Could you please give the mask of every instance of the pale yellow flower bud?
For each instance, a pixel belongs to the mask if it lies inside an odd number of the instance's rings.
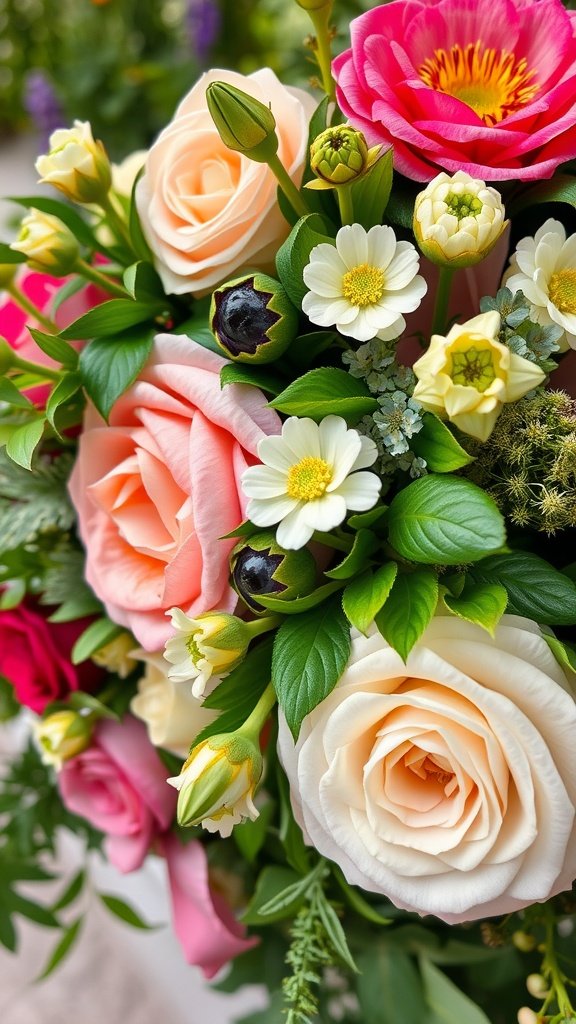
[[[21,223],[19,235],[9,248],[23,253],[27,258],[27,263],[30,268],[56,276],[65,276],[73,270],[79,257],[79,246],[75,237],[66,225],[58,218],[33,208]]]
[[[497,340],[501,323],[500,316],[495,310],[479,315],[461,325],[457,324],[452,327],[447,336],[433,335],[428,349],[412,367],[418,380],[412,396],[426,409],[450,421],[462,431],[483,442],[490,436],[504,403],[514,402],[545,380],[545,373],[534,363],[517,355]]]
[[[508,223],[505,219],[505,210],[499,193],[493,187],[487,187],[484,181],[472,178],[463,171],[457,171],[453,176],[443,173],[438,174],[416,198],[413,221],[413,228],[417,243],[423,254],[433,263],[455,269],[471,266],[480,262],[492,250]]]
[[[518,1024],[538,1024],[538,1018],[535,1012],[527,1006],[519,1008],[517,1016]]]
[[[536,947],[536,940],[534,936],[522,930],[516,930],[512,936],[512,940],[517,949],[522,952],[530,952]]]
[[[526,980],[526,987],[530,995],[539,1000],[544,1000],[549,993],[549,989],[543,976],[538,973],[531,973]]]
[[[130,633],[124,632],[109,643],[92,654],[91,659],[95,664],[106,669],[124,679],[137,667],[137,661],[132,655],[134,644],[134,639]]]
[[[253,801],[254,793],[262,773],[262,756],[256,743],[248,737],[238,732],[216,735],[206,740],[193,749],[179,776],[166,780],[179,791],[177,814],[180,826],[190,826],[200,824],[210,832],[218,832],[224,837],[229,836],[234,826],[246,818],[254,820],[259,816]]]
[[[101,142],[94,140],[90,123],[76,120],[72,128],[56,130],[50,137],[50,149],[48,153],[39,157],[35,165],[42,183],[51,184],[62,192],[72,201],[84,204],[101,203],[106,197],[110,189],[112,178],[109,158]]]
[[[35,738],[38,745],[43,763],[50,765],[59,770],[64,762],[76,756],[89,746],[92,733],[92,725],[88,716],[84,716],[73,710],[66,709],[54,713],[39,721],[36,725],[34,731]]]
[[[166,643],[164,656],[172,667],[168,671],[169,678],[175,681],[193,680],[192,692],[195,697],[203,697],[207,683],[212,675],[220,677],[227,675],[244,659],[252,636],[251,628],[242,620],[230,614],[217,611],[191,618],[178,608],[173,608],[168,613],[178,634]]]

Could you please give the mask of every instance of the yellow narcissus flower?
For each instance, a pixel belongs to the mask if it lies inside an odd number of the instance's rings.
[[[501,323],[500,316],[495,310],[479,315],[463,324],[454,325],[446,337],[433,335],[427,352],[414,364],[413,369],[418,381],[412,396],[426,409],[448,419],[463,432],[483,442],[490,436],[503,404],[516,401],[544,380],[546,374],[534,363],[517,355],[497,340]]]
[[[90,123],[76,120],[71,129],[59,129],[52,133],[49,142],[50,148],[48,153],[40,156],[36,162],[36,169],[40,176],[40,182],[52,185],[61,191],[69,200],[83,204],[100,203],[105,199],[111,187],[112,175],[109,158],[101,142],[94,140]]]
[[[23,253],[27,258],[27,264],[31,269],[45,272],[57,277],[69,274],[75,267],[80,254],[77,240],[68,227],[59,218],[33,208],[22,220],[18,237],[9,247],[13,250]]]
[[[508,223],[505,219],[505,210],[498,190],[486,186],[484,181],[472,178],[463,171],[458,171],[453,175],[439,173],[416,198],[414,211],[413,228],[417,243],[422,253],[433,263],[455,269],[472,266],[484,259],[494,247]]]

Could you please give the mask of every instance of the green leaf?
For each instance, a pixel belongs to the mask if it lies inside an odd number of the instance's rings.
[[[121,717],[113,710],[93,695],[80,691],[73,691],[69,696],[67,702],[68,705],[80,711],[88,709],[93,713],[93,718],[104,718],[119,721]]]
[[[100,900],[112,914],[132,927],[143,930],[154,930],[157,926],[147,924],[137,912],[126,902],[114,895],[99,893]]]
[[[345,371],[337,368],[324,367],[312,370],[293,382],[276,398],[269,404],[274,408],[288,415],[308,416],[317,421],[332,413],[342,416],[349,422],[355,422],[363,416],[374,411],[378,406],[377,401],[369,392],[365,384]]]
[[[17,951],[17,934],[11,918],[0,902],[0,944],[13,953]]]
[[[393,149],[391,146],[384,154],[379,157],[368,173],[355,182],[350,187],[354,213],[354,222],[359,223],[367,230],[376,225],[381,225],[391,192],[393,177]]]
[[[0,242],[0,264],[13,265],[20,264],[26,262],[27,258],[24,253],[11,249],[8,243]]]
[[[10,913],[16,913],[44,927],[53,928],[59,927],[59,923],[52,911],[17,893],[13,890],[4,890],[2,893],[2,901],[5,907],[7,907]]]
[[[85,870],[81,869],[73,878],[62,894],[52,906],[52,911],[56,913],[68,906],[75,901],[83,889],[86,878]]]
[[[260,809],[259,817],[254,820],[247,820],[241,824],[234,827],[232,834],[238,848],[243,857],[249,864],[253,864],[266,839],[271,820],[274,814],[275,806],[274,801],[271,800]]]
[[[86,279],[79,275],[72,275],[66,282],[60,286],[52,298],[48,309],[53,319],[58,310],[65,302],[76,294],[86,286]]]
[[[80,917],[68,927],[64,931],[62,937],[51,954],[44,968],[35,980],[38,982],[43,980],[51,974],[71,950],[77,939],[84,919]]]
[[[286,384],[286,379],[271,370],[256,366],[252,367],[244,364],[227,363],[222,368],[220,375],[220,383],[222,388],[230,384],[247,384],[259,388],[263,391],[276,396],[283,390]]]
[[[557,202],[576,207],[576,178],[567,174],[555,174],[553,179],[540,182],[524,189],[516,199],[512,200],[506,211],[511,215],[515,215],[525,209],[533,209],[536,204]]]
[[[83,315],[61,332],[61,338],[68,340],[76,340],[96,338],[101,341],[105,341],[105,336],[114,336],[130,327],[152,320],[165,310],[166,302],[144,302],[120,298],[109,300],[95,307]]]
[[[165,303],[165,297],[161,281],[151,262],[141,260],[131,265],[123,272],[123,285],[136,301],[160,301]]]
[[[371,556],[379,546],[379,540],[370,530],[360,529],[355,535],[351,550],[337,566],[324,572],[327,577],[338,580],[346,580],[364,570]]]
[[[327,225],[321,216],[315,212],[300,219],[294,226],[288,237],[278,251],[276,258],[276,267],[279,278],[294,305],[300,310],[304,296],[309,291],[303,280],[303,270],[309,262],[311,250],[317,245],[323,243],[329,243],[334,247],[334,238],[329,235]]]
[[[83,617],[96,614],[103,611],[102,605],[93,595],[86,593],[77,598],[73,598],[61,604],[56,611],[49,616],[48,621],[56,623],[70,622]]]
[[[37,209],[56,217],[68,226],[79,242],[91,250],[101,247],[95,238],[93,230],[78,212],[72,206],[57,199],[38,195],[26,197],[10,197],[10,201],[15,203],[27,209]]]
[[[33,455],[43,435],[46,420],[41,417],[32,420],[14,431],[6,445],[6,453],[16,464],[30,471]]]
[[[330,348],[338,339],[338,331],[314,331],[307,334],[301,335],[294,339],[284,356],[290,363],[302,369],[308,366],[324,351]]]
[[[58,435],[59,433],[55,420],[55,417],[60,407],[70,401],[78,392],[81,386],[81,379],[78,373],[73,372],[64,375],[52,391],[46,405],[46,418]]]
[[[388,947],[377,942],[366,946],[359,957],[358,962],[361,973],[357,981],[357,989],[362,1015],[362,1024],[398,1024],[398,1008],[401,1007],[401,1024],[428,1024],[423,988],[420,976],[411,958],[407,953]],[[460,1024],[469,1024],[463,1018]]]
[[[416,196],[421,189],[420,185],[396,174],[392,192],[386,210],[386,222],[411,230],[413,223],[413,215]]]
[[[368,511],[354,514],[347,519],[347,524],[351,529],[356,530],[367,528],[371,528],[382,521],[387,516],[388,506],[379,504]]]
[[[114,403],[134,381],[149,357],[153,342],[153,331],[147,331],[121,335],[116,338],[96,338],[83,349],[80,358],[80,372],[85,389],[103,418],[107,420]]]
[[[71,655],[72,664],[76,665],[84,661],[101,648],[113,640],[123,632],[123,628],[112,622],[107,618],[103,617],[90,624],[75,642]]]
[[[548,645],[554,656],[562,667],[576,673],[576,649],[569,645],[561,641],[557,638],[544,633],[543,637]]]
[[[350,885],[347,881],[339,868],[333,868],[333,874],[345,897],[350,905],[358,914],[373,923],[382,926],[387,926],[393,923],[391,918],[387,918],[381,915],[361,894],[356,887]]]
[[[300,878],[295,872],[288,868],[273,866],[267,866],[262,871],[257,881],[254,894],[246,910],[242,916],[242,922],[248,925],[269,924],[275,921],[284,919],[294,913],[302,903],[307,891],[308,883],[308,876],[304,879]],[[279,896],[279,905],[266,913],[262,913],[262,907],[268,907]],[[283,897],[287,892],[288,898],[284,901]]]
[[[213,333],[209,326],[210,296],[194,301],[192,315],[183,323],[179,324],[177,329],[178,333],[185,335],[204,347],[218,354],[222,357],[223,353],[215,338]]]
[[[136,255],[141,259],[147,261],[152,259],[152,254],[143,232],[135,198],[136,188],[141,177],[144,172],[144,168],[142,168],[136,177],[133,184],[129,208],[129,231]]]
[[[342,600],[344,612],[352,625],[365,634],[375,617],[387,600],[395,580],[398,568],[396,562],[389,562],[375,571],[369,570],[346,587]]]
[[[297,739],[302,721],[333,689],[341,675],[349,656],[350,646],[350,633],[348,624],[337,597],[333,597],[309,613],[287,619],[280,627],[275,638],[272,662],[272,679],[280,705],[293,735]]]
[[[576,584],[561,572],[533,553],[516,551],[487,558],[473,568],[468,575],[476,582],[487,582],[500,583],[508,593],[507,612],[528,617],[540,623],[551,625],[570,625],[576,623]]]
[[[485,628],[492,636],[501,617],[505,612],[508,601],[508,596],[505,587],[498,583],[484,583],[466,587],[461,595],[457,597],[447,593],[443,597],[444,603],[448,609],[461,618]]]
[[[289,600],[284,600],[268,595],[258,595],[258,602],[268,610],[287,615],[298,615],[323,603],[328,597],[341,588],[342,584],[338,581],[332,581],[318,588],[307,595]]]
[[[29,327],[29,332],[40,349],[51,358],[60,363],[65,367],[70,369],[74,369],[78,362],[78,353],[66,342],[57,335],[48,334],[37,329]]]
[[[430,474],[413,482],[397,494],[390,505],[388,519],[390,544],[405,558],[419,563],[451,565],[478,560],[502,547],[506,538],[503,517],[493,500],[478,487],[465,479],[449,476],[438,476]]]
[[[427,1004],[432,1012],[426,1024],[483,1024],[490,1024],[489,1020],[481,1009],[448,978],[426,958],[422,957],[419,961]]]
[[[360,973],[351,953],[343,928],[334,908],[328,901],[324,893],[320,890],[316,899],[316,906],[320,920],[327,936],[334,951],[346,967],[354,973]]]
[[[435,613],[438,597],[438,580],[433,572],[426,570],[419,570],[412,573],[403,573],[397,577],[384,607],[374,618],[381,634],[405,662],[410,651],[419,639]]]
[[[278,762],[276,775],[280,800],[280,815],[279,836],[284,848],[289,865],[295,869],[298,874],[307,874],[310,869],[310,852],[304,841],[302,831],[294,818],[291,804],[289,783],[281,766]]]
[[[16,385],[9,379],[5,377],[0,377],[0,402],[6,402],[15,407],[29,410],[33,410],[32,402],[22,394]]]
[[[417,455],[425,460],[430,471],[436,473],[443,473],[452,472],[473,462],[474,458],[468,454],[456,439],[448,427],[433,413],[428,412],[424,415],[422,428],[411,440],[411,447]]]
[[[194,740],[194,746],[211,736],[223,732],[231,732],[240,727],[252,711],[270,680],[273,636],[267,634],[258,644],[250,649],[244,661],[225,678],[204,701],[204,706],[209,709],[222,711],[215,721],[204,727]]]

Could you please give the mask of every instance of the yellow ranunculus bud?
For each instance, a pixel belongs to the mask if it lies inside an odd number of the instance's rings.
[[[65,276],[73,270],[79,257],[79,246],[75,237],[67,226],[58,218],[33,208],[21,222],[20,233],[16,240],[10,244],[10,248],[27,256],[27,264],[32,269],[49,273],[54,276]]]
[[[418,381],[412,396],[426,409],[448,419],[463,432],[484,442],[490,435],[504,403],[515,402],[545,379],[545,373],[534,363],[516,354],[497,340],[501,323],[500,316],[495,310],[478,315],[465,323],[454,325],[446,337],[433,334],[428,351],[412,365]]]
[[[67,709],[52,713],[35,725],[35,738],[40,750],[42,762],[51,765],[56,769],[60,769],[64,761],[71,759],[87,748],[90,744],[92,729],[91,721],[89,716],[84,716],[71,709]]]
[[[51,135],[49,152],[39,157],[35,165],[40,177],[41,182],[53,185],[72,201],[84,204],[101,203],[110,190],[112,178],[110,161],[102,143],[93,139],[90,123],[76,120],[71,129],[58,129]]]
[[[167,612],[171,617],[172,624],[178,631],[176,636],[167,641],[164,656],[172,666],[168,671],[169,678],[175,681],[193,680],[192,692],[195,697],[203,697],[207,682],[212,675],[225,676],[244,659],[253,633],[247,623],[231,614],[217,611],[206,613],[195,618],[188,617],[180,608],[174,608]]]
[[[275,118],[270,108],[257,99],[232,85],[222,82],[213,82],[208,87],[206,93],[207,104],[213,120],[223,142],[229,149],[243,153],[257,162],[267,162],[276,154],[278,147]]]
[[[454,269],[468,267],[478,263],[487,256],[497,242],[508,223],[505,219],[505,210],[498,190],[486,186],[484,181],[472,178],[463,171],[458,171],[453,175],[439,173],[416,198],[413,221],[413,228],[417,243],[423,254],[433,263]]]
[[[179,825],[190,826],[200,824],[210,832],[219,832],[224,837],[229,836],[235,824],[239,824],[245,818],[256,819],[259,814],[253,803],[254,792],[262,774],[262,754],[254,741],[240,732],[212,736],[194,748],[178,776],[166,780],[179,791],[177,813]]]
[[[363,133],[347,124],[334,127],[329,127],[314,140],[310,148],[310,166],[317,178],[307,183],[305,187],[320,190],[350,184],[364,175],[375,163],[382,149],[380,145],[369,149]]]
[[[91,659],[96,665],[106,668],[124,680],[137,666],[138,662],[132,655],[134,648],[134,639],[130,633],[123,632],[113,640],[92,654]]]

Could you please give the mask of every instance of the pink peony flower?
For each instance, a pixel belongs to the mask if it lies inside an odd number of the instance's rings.
[[[66,699],[70,692],[80,689],[91,690],[101,677],[102,673],[90,660],[74,667],[70,660],[70,653],[74,643],[89,623],[86,619],[61,624],[51,623],[35,609],[22,604],[13,609],[0,611],[0,675],[5,677],[13,685],[16,698],[23,705],[40,714],[50,702]],[[44,616],[50,611],[44,608]]]
[[[128,715],[121,723],[108,720],[100,721],[95,732],[92,746],[74,758],[64,763],[58,778],[63,803],[72,812],[86,819],[105,834],[105,853],[110,862],[122,872],[129,872],[141,866],[154,839],[171,825],[176,810],[176,794],[166,783],[168,772],[148,739],[145,725]]]
[[[183,950],[186,961],[201,968],[206,978],[211,978],[230,960],[254,946],[258,942],[258,938],[246,938],[245,928],[237,922],[230,908],[220,894],[210,887],[206,855],[201,843],[191,842],[184,846],[176,836],[170,835],[162,840],[161,846],[166,858],[171,895],[174,930]]]
[[[280,420],[257,389],[240,384],[220,388],[219,372],[225,360],[186,337],[162,334],[156,338],[152,355],[135,384],[114,405],[108,427],[92,407],[87,410],[78,458],[70,482],[71,496],[78,513],[80,532],[87,551],[87,580],[114,620],[130,628],[146,650],[159,650],[173,632],[164,612],[176,605],[192,616],[216,608],[232,611],[238,599],[228,583],[228,557],[234,542],[220,539],[242,521],[245,502],[238,482],[246,467],[255,463],[258,442],[266,435],[280,432]]]
[[[417,181],[428,181],[440,171],[462,171],[485,180],[538,180],[551,177],[560,163],[576,157],[576,12],[567,12],[560,0],[396,0],[360,15],[351,25],[351,47],[334,61],[339,104],[354,126],[364,131],[369,144],[393,143],[397,170]]]

